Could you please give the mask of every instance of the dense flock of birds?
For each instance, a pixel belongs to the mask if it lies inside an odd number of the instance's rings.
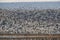
[[[60,9],[36,9],[32,10],[26,9],[14,9],[10,10],[8,9],[4,9],[0,8],[0,34],[3,34],[1,33],[6,34],[60,34]]]

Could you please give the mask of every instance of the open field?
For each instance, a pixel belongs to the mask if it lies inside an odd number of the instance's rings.
[[[15,35],[11,34],[13,35],[9,34],[3,35],[5,34],[1,35],[0,36],[0,40],[60,40],[60,34],[54,34],[56,35],[52,34],[40,34],[42,35],[38,34],[16,34],[18,35],[14,34]]]

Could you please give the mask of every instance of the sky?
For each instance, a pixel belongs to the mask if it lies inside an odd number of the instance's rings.
[[[52,1],[50,2],[60,1],[60,0],[0,0],[0,2],[47,2]]]

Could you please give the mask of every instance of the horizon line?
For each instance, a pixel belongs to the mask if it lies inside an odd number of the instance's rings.
[[[41,2],[60,2],[60,1],[38,1]],[[0,2],[1,3],[20,3],[20,2]],[[31,1],[34,2],[38,2],[36,1]],[[27,2],[25,2],[25,3],[29,3]],[[22,1],[21,4],[22,3],[23,3]]]

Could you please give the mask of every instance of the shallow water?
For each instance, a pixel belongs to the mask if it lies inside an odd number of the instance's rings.
[[[29,8],[39,8],[43,9],[48,8],[60,8],[60,2],[13,2],[11,3],[0,3],[0,8],[22,8],[20,7]]]

